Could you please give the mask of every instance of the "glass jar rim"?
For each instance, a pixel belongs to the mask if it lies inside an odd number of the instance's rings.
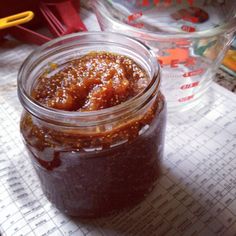
[[[43,114],[42,119],[50,117],[52,118],[56,115],[60,120],[76,119],[80,118],[85,119],[89,117],[102,117],[111,113],[119,115],[126,109],[133,109],[137,107],[137,105],[151,97],[154,92],[159,89],[160,85],[160,67],[158,63],[154,52],[146,45],[140,41],[124,34],[109,32],[93,31],[88,32],[82,32],[70,34],[53,40],[39,47],[30,54],[25,60],[21,66],[19,70],[17,79],[18,89],[18,96],[21,103],[26,110],[36,117]],[[24,87],[24,79],[32,63],[36,63],[40,58],[40,53],[47,49],[57,44],[60,44],[50,51],[55,51],[61,45],[66,45],[60,43],[65,40],[69,40],[77,37],[88,36],[97,36],[95,35],[104,36],[104,41],[107,37],[111,37],[113,36],[117,38],[121,37],[128,40],[133,43],[140,46],[147,52],[148,52],[150,61],[153,71],[152,70],[153,75],[147,87],[141,92],[134,97],[118,105],[112,107],[94,111],[83,112],[77,111],[67,111],[50,108],[42,105],[31,97]],[[101,120],[101,124],[105,122],[104,120]],[[77,122],[73,123],[76,124]]]
[[[102,1],[98,0],[94,0],[91,5],[94,10],[99,11],[102,17],[103,18],[112,23],[113,25],[118,27],[118,28],[122,27],[124,32],[128,31],[130,36],[131,35],[138,35],[142,34],[142,36],[146,39],[153,39],[151,40],[160,39],[165,39],[182,38],[186,39],[191,38],[202,38],[213,37],[223,33],[234,33],[236,30],[236,13],[232,19],[226,23],[222,25],[217,26],[214,30],[210,29],[208,30],[204,30],[197,32],[186,33],[178,32],[164,32],[166,33],[160,32],[161,33],[154,32],[139,28],[137,28],[127,24],[125,24],[118,20],[113,17],[112,16],[106,7],[103,0]],[[104,10],[105,8],[106,12],[102,10]]]

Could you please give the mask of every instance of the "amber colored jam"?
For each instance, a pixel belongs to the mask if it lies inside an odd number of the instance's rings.
[[[57,125],[50,121],[45,121],[33,116],[29,112],[24,112],[21,121],[21,131],[35,168],[41,182],[42,189],[47,197],[57,208],[70,215],[85,217],[92,217],[103,216],[133,205],[142,200],[153,188],[160,173],[160,163],[163,151],[166,116],[164,97],[158,90],[151,100],[136,114],[131,114],[129,118],[125,117],[114,124],[94,127],[81,128],[70,126]],[[37,80],[31,94],[33,98],[46,107],[73,112],[95,111],[115,106],[133,98],[146,88],[150,80],[144,69],[131,59],[125,56],[103,52],[92,52],[80,58],[71,61],[62,68],[55,68],[55,73],[43,73]]]
[[[40,103],[53,108],[70,111],[89,111],[102,109],[112,107],[128,100],[138,94],[146,87],[149,82],[149,79],[145,72],[131,59],[121,55],[103,52],[92,52],[80,58],[72,61],[63,69],[59,71],[48,79],[47,74],[42,75],[39,79],[37,87],[32,92],[32,97],[39,101]]]

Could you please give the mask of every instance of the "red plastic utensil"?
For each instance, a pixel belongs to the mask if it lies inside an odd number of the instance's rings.
[[[47,23],[46,25],[50,30],[54,37],[61,36],[70,33],[81,31],[87,31],[87,30],[81,19],[77,10],[80,6],[80,0],[47,0],[42,1],[38,0],[23,2],[22,5],[18,5],[16,0],[9,0],[0,4],[0,14],[3,18],[5,15],[17,13],[19,11],[27,10],[28,9],[32,10],[37,14],[32,25],[30,21],[30,28],[26,27],[20,26],[13,27],[6,30],[2,30],[0,33],[0,40],[3,40],[5,35],[10,34],[16,38],[20,40],[28,43],[32,43],[40,45],[51,40],[51,38],[36,32],[35,29],[42,27],[42,19],[45,18]],[[3,12],[2,9],[6,9]]]
[[[41,11],[42,11],[42,15],[43,15],[47,22],[48,27],[52,34],[56,37],[60,36],[65,34],[66,30],[65,28],[53,13],[44,5],[40,7]]]
[[[71,0],[64,0],[56,1],[54,0],[48,1],[45,0],[40,2],[40,9],[48,24],[48,26],[52,34],[56,37],[75,32],[83,31],[87,31],[86,27],[83,23],[78,13],[75,8],[75,6]]]
[[[8,30],[8,34],[9,32],[12,36],[21,41],[23,41],[27,43],[33,43],[39,45],[43,44],[51,40],[52,39],[44,35],[38,33],[25,27],[21,26],[16,26],[9,29]]]

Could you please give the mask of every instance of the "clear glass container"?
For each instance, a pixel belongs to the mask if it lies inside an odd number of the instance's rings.
[[[89,217],[95,217],[107,215],[138,203],[152,190],[160,173],[160,165],[163,153],[166,118],[166,111],[165,100],[159,89],[160,85],[160,71],[152,51],[142,43],[134,39],[120,34],[96,32],[88,32],[69,35],[52,41],[40,47],[27,58],[20,69],[18,77],[18,96],[24,108],[20,125],[22,135],[28,152],[40,180],[43,191],[49,200],[61,211],[72,216]],[[53,65],[57,64],[58,67],[65,65],[69,61],[80,57],[92,51],[103,51],[121,54],[131,58],[145,70],[151,80],[145,90],[129,100],[113,107],[96,111],[82,112],[56,110],[41,105],[31,97],[31,91],[40,75],[46,71],[53,73]]]
[[[90,2],[93,9],[96,14],[98,21],[103,31],[117,32],[132,36],[142,41],[154,51],[159,62],[162,68],[162,90],[166,98],[167,102],[168,111],[181,111],[186,110],[201,103],[201,99],[199,99],[209,87],[213,80],[215,74],[232,40],[236,27],[236,6],[235,1],[229,0],[220,1],[212,0],[190,0],[181,0],[171,1],[160,0],[156,1],[152,0],[133,0],[129,1],[117,0],[95,0]]]

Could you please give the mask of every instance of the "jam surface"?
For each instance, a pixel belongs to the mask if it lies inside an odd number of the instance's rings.
[[[116,212],[124,208],[132,206],[142,200],[154,187],[157,179],[160,174],[160,164],[163,152],[166,117],[165,100],[160,91],[156,91],[144,107],[119,119],[114,122],[94,127],[88,127],[84,128],[72,126],[55,125],[52,120],[42,120],[26,111],[22,114],[21,125],[21,130],[27,149],[40,180],[43,191],[49,200],[59,209],[65,213],[73,216],[88,217],[95,217],[102,216]],[[145,71],[132,60],[124,56],[102,52],[92,52],[78,59],[69,62],[61,69],[55,68],[53,75],[43,74],[37,79],[32,91],[32,97],[43,105],[52,108],[71,112],[76,111],[91,111],[108,108],[124,102],[132,98],[145,89],[150,80]]]
[[[32,92],[32,97],[40,102],[40,103],[52,108],[70,111],[93,111],[111,107],[126,101],[140,93],[147,85],[149,81],[148,77],[145,71],[141,69],[139,65],[129,58],[121,55],[104,52],[92,52],[78,59],[72,61],[62,69],[50,77],[44,74],[40,77],[37,85]]]

